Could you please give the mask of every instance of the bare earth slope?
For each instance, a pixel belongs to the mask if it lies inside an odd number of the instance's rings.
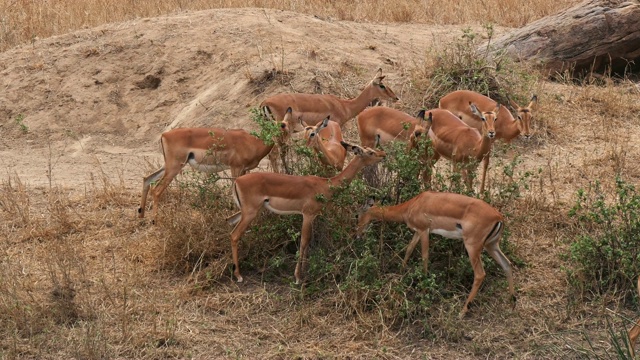
[[[0,54],[0,115],[2,122],[0,148],[0,164],[7,173],[16,173],[32,185],[48,184],[47,169],[50,161],[54,183],[78,186],[87,180],[89,173],[83,164],[100,164],[105,172],[113,172],[115,167],[123,169],[127,186],[144,175],[140,168],[143,154],[159,157],[158,137],[160,133],[173,127],[215,126],[251,128],[248,109],[257,106],[266,95],[279,91],[328,92],[350,97],[358,94],[340,88],[340,84],[363,84],[372,77],[376,68],[382,66],[390,84],[401,94],[401,76],[393,65],[418,61],[434,38],[460,34],[459,30],[443,27],[435,29],[422,25],[376,25],[331,21],[290,12],[256,9],[231,9],[199,12],[108,25],[42,40]],[[278,71],[287,73],[285,81],[271,81]],[[20,118],[29,131],[25,135],[16,120]],[[329,83],[338,84],[332,89],[327,88]]]

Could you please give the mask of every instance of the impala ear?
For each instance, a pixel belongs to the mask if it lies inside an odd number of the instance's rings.
[[[378,132],[378,134],[376,134],[374,146],[373,148],[376,149],[378,148],[384,151],[384,149],[381,143],[381,136]]]
[[[478,109],[476,105],[471,102],[469,102],[470,107],[472,114],[479,117],[480,118],[484,121],[485,120],[483,115],[482,114]]]
[[[533,106],[537,106],[538,100],[537,95],[534,94],[532,97],[530,102],[528,106],[527,107],[531,109],[535,107]]]
[[[423,109],[421,109],[417,115],[416,118],[422,121],[426,120],[425,119],[425,110]]]
[[[373,196],[372,196],[368,198],[367,199],[362,209],[363,212],[366,211],[375,205],[376,198]]]
[[[433,120],[433,116],[432,112],[429,112],[427,122],[430,124],[432,124]]]
[[[352,146],[352,145],[344,141],[339,142],[341,143],[341,144],[346,150],[350,151]]]
[[[292,107],[288,107],[286,111],[286,113],[287,113],[291,114],[292,112]]]
[[[520,107],[516,102],[509,98],[507,98],[509,103],[513,109],[517,111]]]
[[[324,128],[328,126],[328,122],[330,121],[330,115],[328,115],[323,121],[320,128]]]
[[[494,108],[494,112],[496,116],[497,119],[497,116],[501,108],[501,104],[498,103],[495,109]]]

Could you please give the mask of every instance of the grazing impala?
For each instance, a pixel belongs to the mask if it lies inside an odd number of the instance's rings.
[[[472,113],[468,105],[470,102],[475,104],[480,111],[489,111],[495,108],[498,104],[493,100],[479,93],[466,90],[459,90],[448,94],[441,99],[440,98],[439,107],[450,111],[468,125],[482,131],[482,122],[476,115]],[[529,104],[525,107],[521,107],[511,99],[510,101],[517,115],[515,120],[509,110],[503,109],[498,115],[496,119],[495,132],[496,139],[502,139],[508,143],[521,134],[527,139],[531,137],[531,129],[532,111],[537,103],[537,96],[533,95]]]
[[[294,275],[297,283],[301,282],[305,267],[313,220],[321,212],[324,202],[330,200],[337,187],[348,185],[358,172],[366,166],[374,164],[382,160],[386,154],[382,151],[352,145],[342,142],[344,147],[356,155],[342,172],[331,178],[324,178],[313,176],[299,176],[271,173],[252,173],[237,178],[233,187],[233,197],[241,211],[228,218],[229,223],[236,225],[231,234],[232,255],[235,268],[234,273],[239,283],[243,281],[239,268],[238,253],[238,242],[250,224],[263,206],[276,214],[302,214],[303,218],[299,257]]]
[[[370,104],[377,99],[397,101],[399,97],[388,87],[381,83],[385,76],[382,75],[382,69],[378,69],[376,76],[370,81],[356,98],[352,99],[341,99],[333,95],[325,94],[288,93],[275,95],[267,98],[262,102],[260,106],[266,116],[272,117],[276,120],[283,120],[287,107],[291,106],[293,110],[293,118],[301,120],[305,125],[317,125],[328,115],[341,126],[361,112]],[[303,128],[297,128],[296,131],[301,131]]]
[[[338,123],[331,121],[327,116],[319,126],[310,126],[305,129],[305,139],[307,139],[307,145],[313,148],[319,156],[322,163],[326,165],[334,168],[338,171],[343,170],[346,154],[346,150],[342,145],[343,139],[341,129]]]
[[[361,145],[369,147],[374,147],[378,137],[381,144],[387,143],[391,141],[408,141],[413,134],[415,137],[414,128],[422,123],[423,127],[425,126],[424,121],[425,112],[423,110],[415,117],[396,109],[381,106],[377,106],[365,110],[357,116],[357,122]],[[428,128],[422,128],[419,135],[428,132]]]
[[[467,165],[471,160],[482,161],[483,165],[482,178],[480,192],[484,192],[486,176],[492,144],[495,136],[495,120],[501,109],[500,105],[490,111],[480,112],[474,104],[468,104],[472,112],[481,119],[483,124],[481,133],[477,130],[467,125],[449,111],[441,109],[429,110],[432,123],[428,133],[431,140],[431,145],[434,150],[431,160],[430,167],[442,156],[452,161],[455,169],[460,164]],[[472,180],[470,176],[468,166],[462,166],[461,172],[468,188],[472,189]]]
[[[635,358],[634,349],[635,343],[640,334],[640,319],[638,319],[632,328],[628,333],[631,358]],[[640,298],[640,275],[638,278],[638,294]]]
[[[493,207],[481,200],[453,193],[441,193],[428,191],[424,192],[405,202],[394,206],[379,207],[374,205],[373,200],[369,200],[365,207],[359,215],[358,228],[358,235],[362,234],[366,226],[373,220],[397,222],[404,222],[410,228],[415,231],[414,235],[407,248],[403,263],[404,267],[419,240],[421,244],[421,252],[424,271],[428,273],[429,243],[429,233],[437,234],[450,239],[462,239],[474,271],[474,279],[471,291],[459,316],[463,317],[468,310],[468,305],[475,297],[485,277],[481,256],[482,250],[486,249],[489,254],[505,271],[514,307],[516,301],[511,264],[500,249],[499,244],[503,230],[503,216]]]
[[[155,184],[152,194],[153,200],[153,215],[154,223],[157,218],[157,211],[160,197],[171,182],[180,172],[187,163],[195,169],[203,172],[212,173],[230,169],[232,178],[235,178],[258,166],[259,162],[272,150],[274,144],[267,145],[260,139],[241,129],[201,128],[177,128],[161,134],[161,143],[165,164],[153,173],[144,178],[141,202],[138,212],[140,218],[144,218],[147,196],[151,186]],[[283,138],[289,135],[284,121],[281,126]],[[286,112],[285,120],[289,121],[292,111],[290,107]]]

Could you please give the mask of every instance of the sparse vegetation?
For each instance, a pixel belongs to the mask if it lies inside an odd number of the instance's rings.
[[[569,214],[575,221],[575,234],[570,243],[569,251],[566,255],[568,277],[573,291],[581,298],[588,298],[608,296],[614,296],[622,300],[631,300],[637,297],[635,287],[637,276],[640,272],[640,216],[640,194],[637,194],[635,186],[626,182],[620,178],[615,178],[615,194],[608,194],[599,182],[592,183],[587,189],[578,189],[576,202]],[[640,299],[635,299],[636,304]]]
[[[439,95],[458,87],[469,87],[503,100],[507,95],[521,102],[535,91],[541,99],[534,123],[536,134],[529,142],[519,140],[494,148],[487,191],[482,195],[468,190],[446,161],[440,160],[433,172],[432,189],[481,197],[506,215],[506,228],[501,248],[513,263],[519,303],[511,310],[504,273],[492,259],[483,256],[487,277],[466,320],[457,317],[474,276],[462,242],[432,236],[429,274],[423,273],[418,254],[414,254],[404,270],[400,264],[412,231],[402,224],[375,223],[360,240],[354,237],[357,211],[371,194],[388,203],[403,202],[426,188],[418,179],[424,165],[419,155],[429,146],[408,153],[403,143],[386,144],[387,160],[335,194],[315,223],[306,282],[302,287],[292,284],[302,217],[261,213],[240,245],[245,284],[233,283],[227,217],[238,210],[229,195],[231,182],[223,176],[209,176],[187,170],[168,190],[160,210],[162,220],[156,227],[134,217],[139,198],[138,184],[125,184],[112,172],[99,168],[83,188],[65,188],[52,181],[62,166],[42,166],[49,185],[7,172],[0,188],[0,358],[391,358],[629,358],[622,332],[637,317],[638,299],[634,295],[640,257],[636,239],[638,198],[633,180],[638,177],[637,116],[637,88],[628,81],[546,83],[533,71],[499,58],[479,58],[474,46],[492,35],[490,25],[481,30],[468,30],[460,40],[425,53],[424,64],[395,64],[399,82],[412,85],[399,106],[410,112],[434,105]],[[73,3],[12,1],[0,3],[0,48],[6,48],[33,38],[93,24],[209,5],[190,2]],[[328,2],[303,1],[276,5],[326,18],[366,21],[422,21],[440,24],[492,20],[504,13],[497,25],[518,25],[563,7],[562,2],[533,4],[524,9],[520,3],[467,3],[452,10],[449,3],[388,3],[364,2],[355,9]],[[325,93],[355,94],[370,74],[363,64],[344,62],[327,73],[317,71],[312,79]],[[289,56],[274,70],[264,70],[264,79],[246,78],[256,90],[251,96],[258,97],[273,84],[298,81],[306,69]],[[312,150],[293,138],[285,152],[294,174],[330,175]],[[86,129],[62,127],[68,136],[55,133],[56,126],[45,132],[30,120],[27,139],[45,134],[78,141],[86,138]],[[268,141],[280,130],[254,110],[252,115]],[[13,114],[4,125],[16,134],[25,132]],[[229,6],[270,5],[246,1],[217,3]],[[345,130],[345,139],[358,138],[353,125]],[[384,48],[386,44],[367,39],[366,46]],[[18,17],[24,26],[16,27],[10,16]]]
[[[21,132],[24,134],[28,133],[29,129],[27,125],[24,122],[24,116],[23,114],[19,114],[15,117],[15,121],[18,126],[19,127]]]

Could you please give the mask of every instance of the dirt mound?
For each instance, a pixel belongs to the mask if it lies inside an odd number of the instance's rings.
[[[371,78],[378,67],[383,67],[388,83],[401,95],[404,90],[402,69],[418,62],[434,40],[457,35],[462,32],[446,27],[433,28],[422,25],[387,25],[341,22],[284,11],[257,9],[225,9],[187,13],[108,25],[33,42],[0,54],[2,91],[0,95],[0,115],[2,119],[0,150],[2,164],[8,173],[16,173],[30,184],[39,185],[50,183],[75,186],[85,183],[98,164],[106,174],[117,174],[129,186],[138,187],[146,155],[155,161],[160,159],[157,140],[161,132],[174,127],[219,126],[230,128],[251,128],[248,109],[257,106],[266,95],[282,91],[332,93],[351,98]]]

